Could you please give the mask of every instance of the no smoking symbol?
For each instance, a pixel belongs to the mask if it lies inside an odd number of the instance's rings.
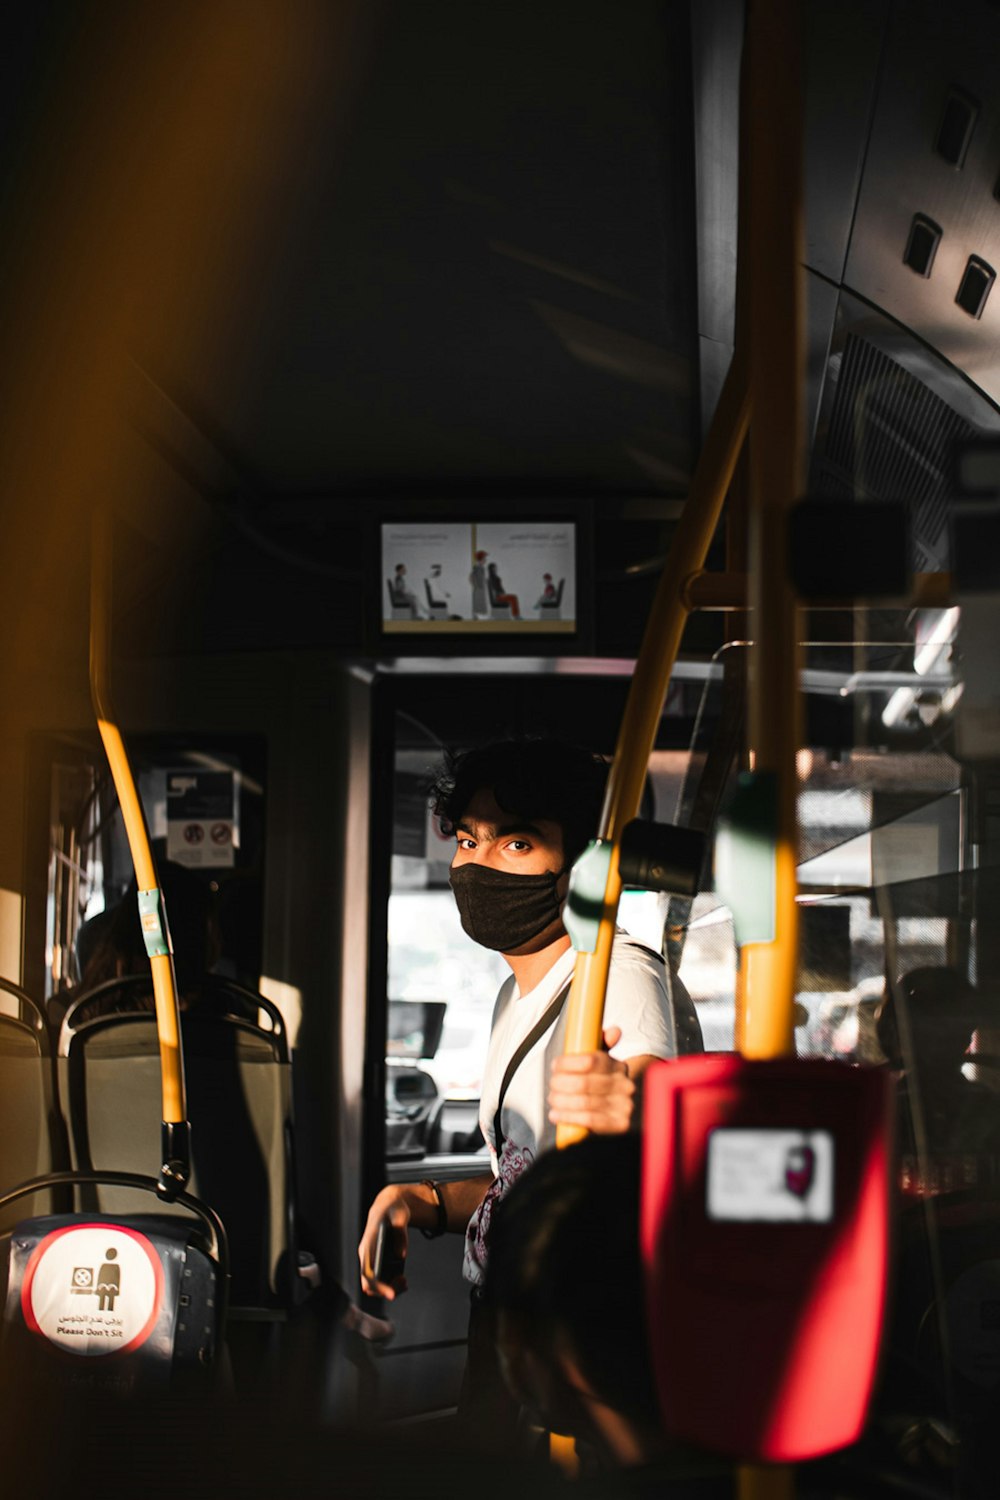
[[[215,823],[211,830],[211,839],[214,844],[221,845],[229,843],[231,838],[231,832],[230,825],[226,823]]]

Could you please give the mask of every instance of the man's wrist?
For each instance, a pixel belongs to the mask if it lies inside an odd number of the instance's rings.
[[[448,1211],[442,1184],[432,1179],[423,1179],[419,1185],[428,1190],[435,1209],[436,1218],[433,1227],[420,1226],[421,1232],[425,1238],[431,1239],[440,1237],[448,1231]]]
[[[441,1186],[428,1179],[399,1185],[394,1189],[398,1199],[405,1203],[411,1227],[431,1237],[436,1237],[441,1217],[441,1211],[439,1207],[439,1194],[435,1194],[434,1189]]]

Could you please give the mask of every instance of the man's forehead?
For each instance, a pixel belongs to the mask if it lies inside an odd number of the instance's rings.
[[[457,822],[467,828],[477,827],[483,830],[504,830],[533,828],[549,837],[561,835],[560,825],[554,820],[535,816],[529,817],[518,812],[506,809],[500,806],[491,788],[481,788],[471,796]]]
[[[492,789],[483,787],[477,790],[470,796],[461,814],[461,821],[489,822],[494,823],[508,815],[500,806]]]

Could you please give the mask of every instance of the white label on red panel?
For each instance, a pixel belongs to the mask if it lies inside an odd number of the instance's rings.
[[[708,1144],[707,1209],[709,1219],[725,1222],[830,1222],[833,1216],[834,1144],[829,1131],[768,1128],[718,1128],[711,1133]]]
[[[33,1253],[26,1268],[20,1301],[26,1324],[61,1349],[83,1356],[100,1356],[135,1349],[146,1341],[156,1324],[162,1306],[164,1279],[161,1263],[150,1241],[138,1232],[119,1225],[87,1224],[65,1226],[47,1235]]]

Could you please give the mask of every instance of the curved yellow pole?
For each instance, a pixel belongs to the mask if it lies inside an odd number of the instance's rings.
[[[621,887],[617,855],[623,827],[637,814],[647,765],[689,609],[685,599],[686,582],[703,567],[748,427],[750,414],[748,374],[745,361],[737,351],[731,365],[653,603],[629,691],[602,812],[599,837],[612,845],[595,951],[578,953],[567,1005],[566,1053],[586,1053],[600,1046],[604,999]],[[559,1126],[556,1141],[562,1147],[582,1138],[587,1132],[577,1127]]]
[[[100,511],[95,515],[92,552],[90,657],[90,681],[92,702],[122,812],[139,892],[158,891],[158,881],[145,818],[128,756],[110,701],[110,667],[111,551],[109,516]],[[177,996],[171,952],[150,957],[160,1051],[162,1088],[162,1120],[169,1125],[186,1124],[186,1099]]]

